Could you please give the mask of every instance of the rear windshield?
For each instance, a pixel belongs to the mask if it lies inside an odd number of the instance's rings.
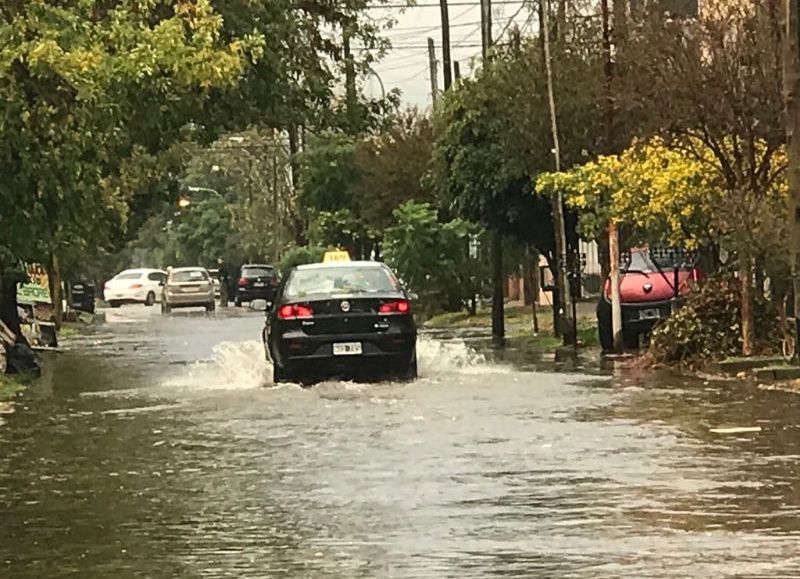
[[[284,292],[286,297],[293,299],[314,295],[393,293],[400,291],[400,286],[393,274],[385,267],[330,267],[295,271],[288,282]]]
[[[190,270],[188,271],[178,271],[172,273],[172,281],[180,283],[183,282],[196,282],[209,280],[206,272],[202,270]]]
[[[243,268],[242,275],[244,277],[257,277],[272,276],[274,273],[274,269],[266,267],[249,267]]]
[[[136,272],[134,273],[122,273],[116,276],[114,279],[121,280],[129,280],[140,279],[144,275],[140,272]]]

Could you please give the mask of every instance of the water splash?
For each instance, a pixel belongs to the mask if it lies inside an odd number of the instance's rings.
[[[213,347],[211,360],[195,362],[180,374],[169,378],[164,385],[168,387],[179,387],[197,389],[248,389],[261,387],[272,382],[272,367],[265,359],[263,344],[259,341],[252,340],[241,342],[221,342]]]
[[[417,343],[418,368],[420,377],[430,377],[460,373],[481,373],[485,371],[496,371],[497,367],[490,367],[484,356],[461,340],[443,340],[420,336]]]

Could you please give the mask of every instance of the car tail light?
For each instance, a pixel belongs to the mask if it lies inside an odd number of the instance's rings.
[[[310,306],[303,304],[287,304],[280,307],[278,311],[278,319],[284,320],[301,319],[308,319],[313,317],[313,310]]]
[[[242,287],[247,285],[249,280],[245,277],[243,277],[238,280],[238,286]]]
[[[130,289],[140,289],[143,287],[142,284],[136,283],[138,284],[132,284],[130,287]]]
[[[384,303],[379,306],[378,312],[382,314],[406,314],[410,312],[410,303],[406,300],[392,300]]]

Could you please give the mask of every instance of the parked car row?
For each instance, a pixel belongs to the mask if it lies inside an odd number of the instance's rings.
[[[171,268],[166,271],[152,268],[129,269],[121,272],[104,284],[103,291],[103,298],[111,308],[118,308],[126,304],[143,304],[150,307],[160,302],[162,311],[167,313],[176,308],[189,307],[205,307],[209,312],[215,309],[215,300],[220,298],[222,281],[220,269],[209,269],[198,267]],[[244,264],[235,279],[235,291],[227,293],[238,307],[258,299],[273,301],[279,280],[277,272],[273,266],[265,264]]]

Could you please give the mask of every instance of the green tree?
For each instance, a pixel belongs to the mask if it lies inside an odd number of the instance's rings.
[[[486,270],[486,260],[472,259],[469,254],[469,240],[471,235],[478,235],[481,228],[458,219],[445,223],[438,222],[436,210],[430,204],[407,201],[394,211],[395,224],[387,230],[385,241],[385,259],[393,267],[407,287],[418,294],[423,310],[427,313],[445,310],[455,311],[465,306],[475,295],[485,290]]]
[[[229,87],[243,73],[248,56],[257,57],[261,40],[258,36],[222,42],[220,35],[222,22],[207,0],[176,3],[156,0],[143,5],[82,2],[67,5],[36,2],[3,4],[0,32],[5,47],[0,56],[0,168],[5,176],[0,186],[0,203],[4,208],[0,221],[0,263],[34,259],[51,263],[50,256],[58,254],[64,246],[91,246],[110,236],[109,225],[126,218],[127,200],[113,180],[123,160],[129,158],[138,147],[148,151],[160,151],[179,138],[181,129],[196,115],[213,90]],[[2,309],[5,320],[16,327],[13,291],[3,282]]]

